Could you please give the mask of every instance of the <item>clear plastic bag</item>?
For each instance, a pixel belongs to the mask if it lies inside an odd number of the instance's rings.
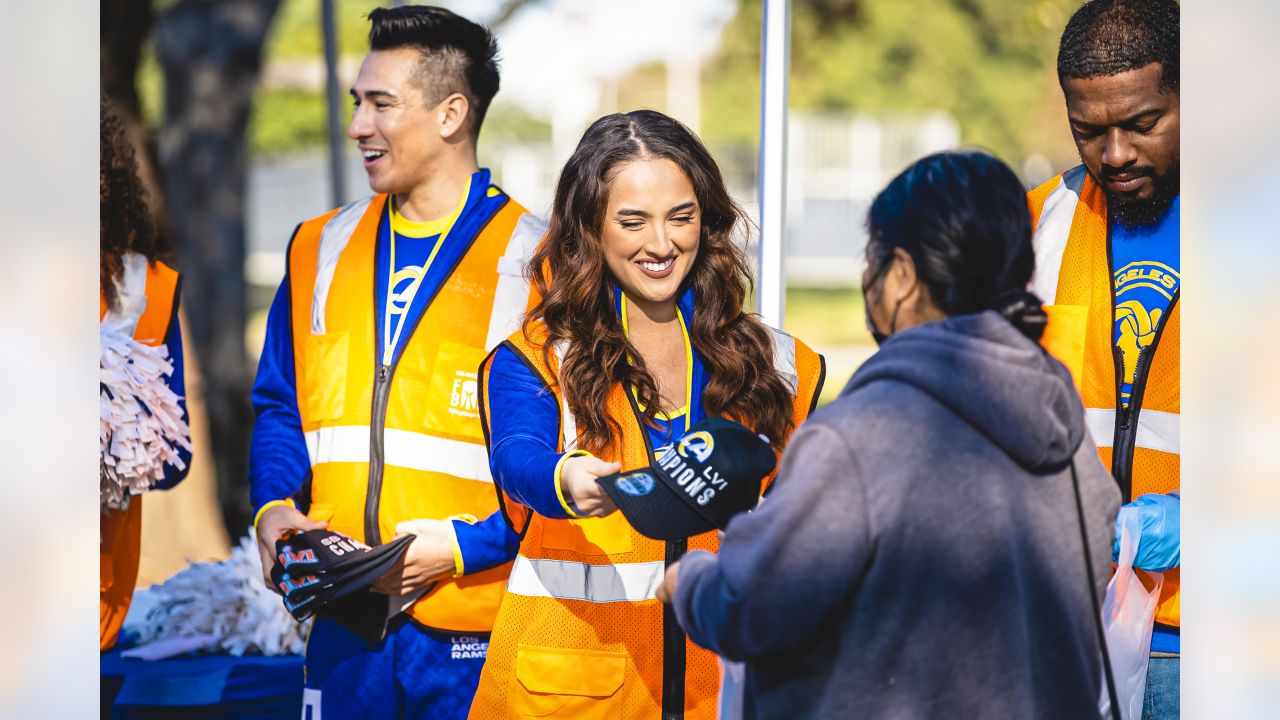
[[[1127,720],[1141,720],[1155,611],[1163,582],[1163,574],[1133,568],[1141,533],[1141,518],[1137,508],[1121,507],[1119,521],[1121,528],[1117,568],[1108,585],[1102,608],[1103,624],[1120,708],[1118,713],[1108,713],[1109,699],[1104,685],[1099,706],[1104,709],[1103,716]]]

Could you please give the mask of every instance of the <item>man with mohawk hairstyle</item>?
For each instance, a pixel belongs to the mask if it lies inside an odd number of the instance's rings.
[[[266,340],[252,397],[259,417],[253,436],[250,482],[259,547],[269,573],[276,541],[291,533],[325,527],[374,546],[406,533],[416,536],[403,560],[372,586],[388,598],[349,626],[333,616],[318,616],[308,642],[304,698],[305,717],[354,718],[463,718],[469,710],[498,605],[518,542],[499,514],[478,416],[476,371],[490,349],[514,330],[528,306],[529,288],[522,275],[523,260],[542,235],[542,224],[494,184],[477,162],[476,143],[486,110],[499,87],[496,41],[488,30],[441,7],[409,6],[371,11],[370,51],[351,90],[354,108],[348,134],[358,145],[374,194],[299,225],[289,246],[287,274],[270,309]],[[384,622],[380,639],[352,630]]]

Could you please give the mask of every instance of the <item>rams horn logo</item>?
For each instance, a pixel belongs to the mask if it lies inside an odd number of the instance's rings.
[[[677,446],[678,453],[684,457],[689,457],[690,452],[701,463],[706,463],[714,448],[714,440],[710,433],[703,431],[698,431],[681,438]]]

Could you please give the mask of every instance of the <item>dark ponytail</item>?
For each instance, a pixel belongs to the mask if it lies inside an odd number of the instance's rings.
[[[1043,309],[1041,300],[1031,292],[1023,290],[1014,292],[997,301],[991,309],[994,309],[1026,336],[1034,341],[1039,341],[1042,336],[1047,323],[1047,315]]]
[[[878,278],[888,267],[895,249],[900,248],[912,257],[917,275],[927,288],[935,305],[949,316],[995,310],[1031,340],[1039,341],[1047,321],[1040,299],[1026,289],[1034,271],[1031,219],[1023,186],[1011,169],[1000,160],[981,152],[943,152],[925,157],[904,170],[876,197],[868,213],[869,239],[866,252],[870,278]]]

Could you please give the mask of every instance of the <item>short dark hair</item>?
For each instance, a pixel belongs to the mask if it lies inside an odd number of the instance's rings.
[[[1060,83],[1067,78],[1090,78],[1114,75],[1138,69],[1153,63],[1161,64],[1160,89],[1179,93],[1179,45],[1180,5],[1173,0],[1091,0],[1076,11],[1068,22],[1060,41],[1057,66]]]
[[[1026,290],[1035,267],[1031,218],[1022,182],[1004,162],[983,152],[940,152],[917,161],[892,180],[874,200],[866,218],[870,237],[866,249],[869,287],[889,268],[896,249],[903,249],[912,259],[918,279],[928,290],[932,302],[948,316],[995,310],[1033,341],[1040,338],[1047,321],[1040,299]]]
[[[370,48],[374,51],[410,47],[422,51],[423,59],[417,70],[431,102],[438,102],[454,92],[467,95],[474,117],[471,127],[473,136],[477,136],[488,108],[499,87],[498,48],[495,38],[489,30],[446,9],[433,6],[412,5],[398,7],[373,9],[368,16],[371,22],[369,37]]]

